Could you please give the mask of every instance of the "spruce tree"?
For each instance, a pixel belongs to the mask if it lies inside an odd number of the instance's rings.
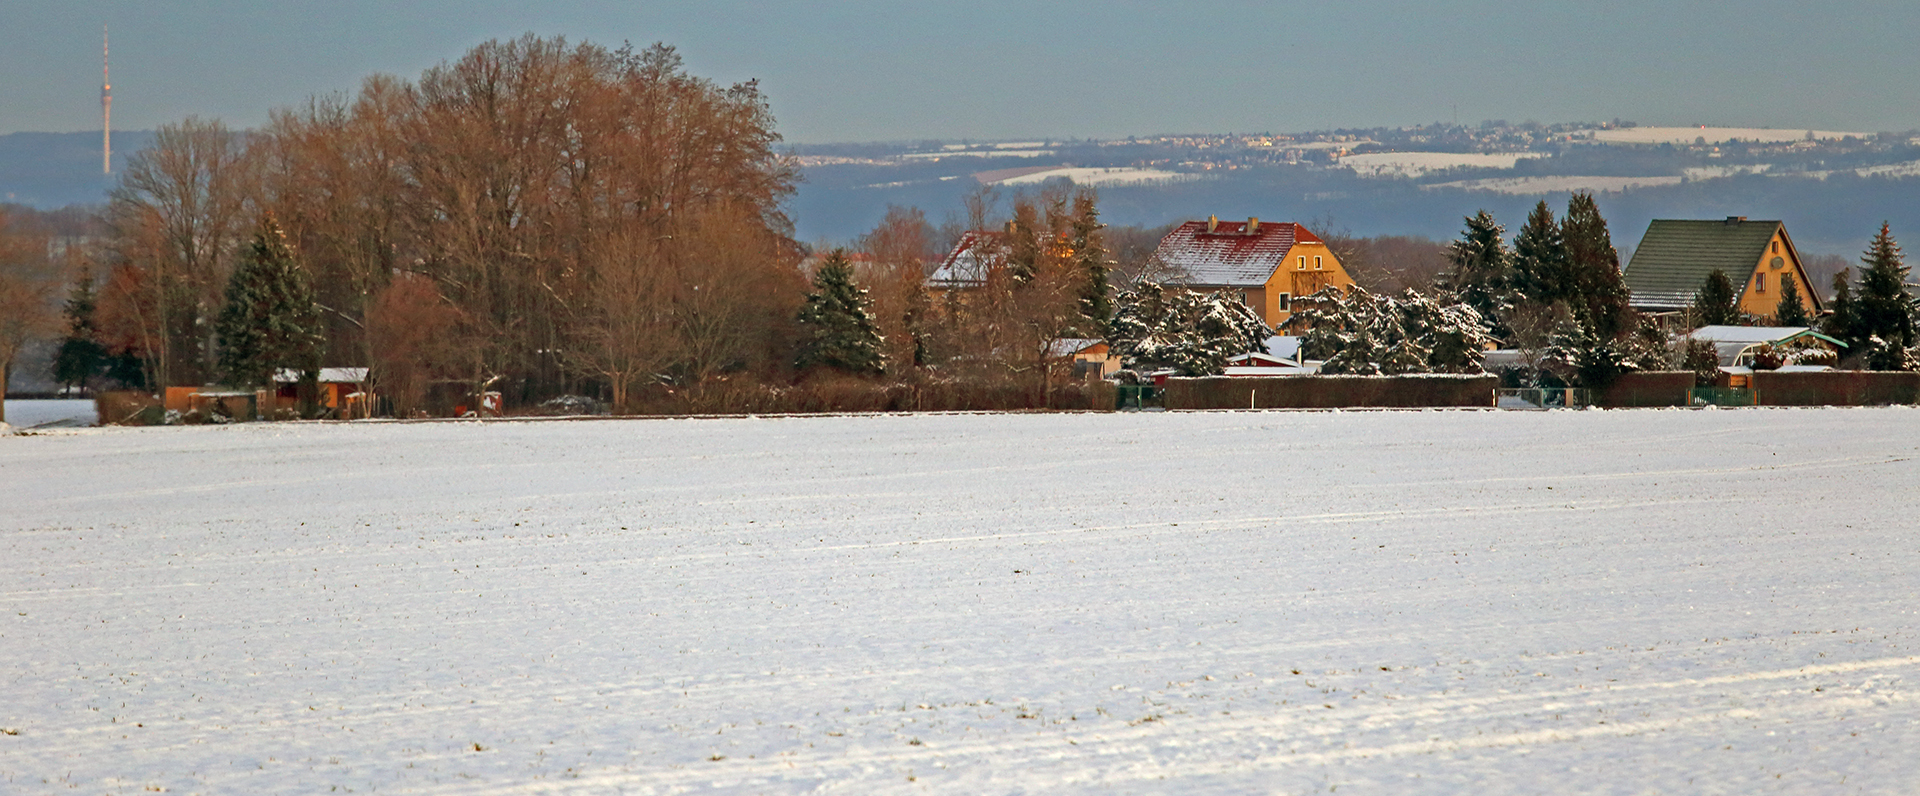
[[[1569,256],[1562,231],[1545,201],[1540,201],[1530,214],[1514,242],[1514,287],[1516,292],[1528,302],[1544,306],[1567,300],[1573,296],[1569,275]]]
[[[1858,349],[1861,337],[1857,332],[1858,325],[1847,268],[1834,275],[1832,285],[1834,293],[1830,306],[1831,312],[1822,321],[1822,332],[1847,344],[1850,352]]]
[[[224,304],[215,326],[220,348],[219,364],[228,382],[236,386],[272,386],[276,372],[286,368],[308,373],[318,370],[322,339],[320,316],[306,273],[299,265],[280,228],[270,214],[262,218],[227,285]]]
[[[83,270],[72,287],[63,311],[67,321],[68,333],[62,340],[55,359],[54,374],[56,381],[67,387],[84,387],[95,378],[104,374],[108,363],[107,351],[98,339],[94,316],[97,303],[91,273]]]
[[[1562,226],[1563,239],[1568,261],[1568,299],[1592,335],[1601,340],[1611,340],[1632,329],[1634,315],[1620,265],[1618,252],[1612,244],[1606,221],[1599,212],[1592,194],[1583,192],[1572,195]]]
[[[1083,191],[1075,196],[1070,227],[1074,270],[1081,283],[1079,302],[1080,313],[1087,321],[1087,333],[1104,337],[1113,313],[1109,279],[1109,263],[1099,231],[1105,227],[1099,221],[1095,195],[1090,191]]]
[[[1774,325],[1786,327],[1808,326],[1811,322],[1811,318],[1797,287],[1797,280],[1790,272],[1782,279],[1781,298],[1777,307],[1774,320]]]
[[[1901,249],[1891,235],[1889,225],[1885,223],[1861,258],[1864,267],[1860,276],[1858,295],[1854,300],[1855,336],[1863,340],[1877,336],[1884,347],[1904,349],[1915,345],[1913,306],[1905,285],[1909,269],[1905,266]]]
[[[852,267],[844,250],[831,251],[814,275],[813,287],[798,315],[799,322],[809,330],[795,364],[803,369],[819,366],[833,368],[856,374],[878,375],[884,371],[885,359],[882,349],[883,340],[871,312],[871,303],[865,290],[854,285]]]
[[[1693,314],[1698,326],[1720,325],[1734,325],[1738,323],[1739,314],[1735,304],[1737,297],[1729,277],[1723,270],[1715,269],[1708,276],[1694,299]]]
[[[1512,333],[1496,320],[1504,311],[1510,298],[1512,271],[1512,255],[1504,243],[1505,231],[1486,210],[1481,210],[1467,219],[1461,237],[1450,245],[1446,255],[1453,268],[1443,277],[1442,285],[1455,293],[1460,301],[1473,309],[1484,319],[1496,324],[1491,331],[1497,337],[1504,338]]]

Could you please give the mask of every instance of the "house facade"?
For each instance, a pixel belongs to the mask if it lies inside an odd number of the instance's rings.
[[[1296,223],[1264,223],[1253,217],[1244,222],[1221,221],[1211,216],[1205,220],[1187,221],[1166,235],[1160,243],[1155,256],[1173,274],[1166,282],[1197,291],[1225,291],[1239,294],[1270,327],[1279,328],[1293,314],[1293,300],[1332,286],[1348,291],[1355,282],[1327,245],[1303,226]]]
[[[1819,294],[1807,276],[1798,253],[1780,220],[1754,221],[1736,215],[1722,220],[1687,220],[1657,219],[1651,222],[1623,274],[1634,309],[1653,313],[1686,311],[1713,270],[1723,271],[1735,285],[1738,311],[1762,318],[1774,318],[1786,284],[1794,285],[1810,315],[1817,315],[1824,308]]]

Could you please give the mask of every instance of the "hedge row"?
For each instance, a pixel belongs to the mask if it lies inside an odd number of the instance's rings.
[[[1761,371],[1752,374],[1751,384],[1759,405],[1782,406],[1852,406],[1920,403],[1920,373],[1880,371],[1849,371],[1793,372]]]
[[[1295,408],[1346,408],[1489,407],[1499,378],[1492,375],[1442,375],[1424,374],[1400,376],[1316,376],[1257,378],[1206,377],[1169,379],[1165,385],[1164,402],[1167,409]]]

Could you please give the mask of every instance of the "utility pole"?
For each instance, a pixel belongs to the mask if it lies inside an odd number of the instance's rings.
[[[110,113],[111,109],[109,43],[107,26],[103,24],[103,81],[101,97],[103,116],[103,174],[111,174],[111,136]]]

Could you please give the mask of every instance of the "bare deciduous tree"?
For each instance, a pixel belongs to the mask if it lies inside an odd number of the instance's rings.
[[[257,215],[257,172],[243,135],[227,129],[222,123],[191,118],[159,127],[152,147],[132,155],[110,199],[108,215],[118,262],[149,272],[143,282],[152,290],[155,383],[161,386],[201,383],[215,373],[213,318],[218,312],[235,251]]]

